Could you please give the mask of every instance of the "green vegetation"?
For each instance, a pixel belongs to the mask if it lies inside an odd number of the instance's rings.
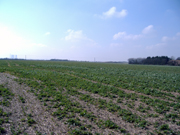
[[[23,103],[25,103],[25,99],[21,96],[19,96],[20,101]]]
[[[5,89],[3,85],[0,85],[0,97],[4,98],[1,100],[0,101],[0,105],[7,106],[11,105],[10,104],[9,100],[11,100],[12,96],[13,96],[15,95],[6,88]]]
[[[10,102],[9,102],[12,98],[14,95],[10,90],[6,88],[2,85],[0,85],[0,100],[1,98],[0,103],[0,105],[8,107],[10,106]],[[3,110],[4,109],[0,107],[0,132],[1,134],[6,133],[6,129],[2,127],[4,125],[2,124],[9,123],[9,117],[11,114],[12,113],[8,113]]]
[[[31,88],[27,91],[34,94],[39,101],[51,112],[52,116],[60,121],[63,121],[69,128],[69,134],[75,134],[90,135],[95,133],[94,130],[98,128],[102,130],[106,129],[110,132],[129,134],[128,133],[132,134],[131,127],[133,131],[137,129],[144,133],[161,134],[180,134],[178,130],[180,127],[180,67],[136,65],[120,64],[95,63],[67,62],[37,61],[8,61],[12,67],[8,67],[7,62],[2,60],[0,63],[2,65],[0,68],[0,72],[7,72],[19,78],[15,79],[20,85],[24,84]],[[8,106],[8,100],[14,94],[6,92],[6,90],[0,86],[0,95],[4,98],[0,103],[2,105]],[[31,115],[27,115],[27,120],[22,118],[22,122],[26,121],[31,126],[36,123],[36,122]],[[20,95],[19,99],[22,103],[26,103],[26,100]],[[127,128],[120,123],[124,123],[131,128]],[[19,66],[15,66],[17,63]],[[159,121],[157,123],[153,121]]]

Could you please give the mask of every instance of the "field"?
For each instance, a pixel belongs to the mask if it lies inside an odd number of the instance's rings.
[[[180,67],[163,66],[116,64],[100,63],[78,62],[63,62],[41,61],[36,61],[0,60],[0,134],[19,134],[30,135],[34,134],[41,135],[53,135],[60,134],[65,135],[69,134],[76,135],[97,135],[104,134],[102,135],[136,134],[156,134],[162,135],[165,134],[180,134]]]

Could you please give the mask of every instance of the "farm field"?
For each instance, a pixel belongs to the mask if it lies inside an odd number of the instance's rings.
[[[144,135],[169,134],[180,135],[180,67],[164,66],[140,65],[117,64],[103,63],[77,62],[64,62],[40,61],[0,60],[0,134],[26,134],[30,135],[34,134],[41,135],[55,135],[59,134],[68,135],[101,135],[140,134]]]

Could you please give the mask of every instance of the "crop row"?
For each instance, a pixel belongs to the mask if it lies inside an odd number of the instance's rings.
[[[179,127],[180,111],[180,97],[170,93],[172,91],[178,92],[179,84],[177,84],[179,75],[177,73],[173,79],[175,86],[175,90],[173,89],[168,92],[159,91],[162,90],[169,91],[158,87],[163,84],[163,77],[165,85],[173,82],[167,80],[174,76],[172,71],[165,73],[165,69],[162,73],[159,71],[154,71],[151,69],[147,69],[147,71],[137,71],[138,69],[134,70],[130,68],[127,70],[125,66],[120,69],[112,67],[105,66],[101,68],[102,65],[95,65],[87,67],[87,65],[70,63],[62,63],[62,64],[50,62],[39,62],[39,64],[35,62],[17,62],[19,66],[13,61],[10,61],[11,67],[7,67],[7,63],[0,67],[0,72],[8,72],[20,78],[27,78],[15,80],[21,84],[24,83],[32,88],[31,92],[35,94],[40,101],[44,102],[44,105],[56,109],[52,114],[60,120],[65,120],[66,122],[72,130],[70,131],[72,134],[79,133],[90,134],[91,129],[80,119],[77,116],[83,117],[93,122],[101,128],[105,128],[113,130],[116,132],[128,132],[110,120],[101,120],[96,115],[91,112],[89,112],[85,109],[78,102],[71,99],[72,95],[83,101],[105,110],[120,117],[125,121],[130,123],[134,123],[135,126],[146,128],[154,123],[149,123],[140,116],[131,112],[130,110],[123,109],[114,102],[107,102],[106,100],[94,98],[87,94],[82,94],[77,90],[82,90],[108,98],[121,103],[122,100],[131,101],[139,101],[146,104],[147,108],[140,104],[136,111],[145,113],[150,117],[157,117],[153,114],[147,114],[150,107],[156,112],[164,116],[162,121],[153,127],[164,132],[173,133],[173,132],[168,125],[163,125],[164,121],[171,122]],[[127,93],[122,89],[116,88],[118,87],[128,89],[156,97],[162,97],[160,98],[153,98],[149,96],[140,95],[135,93]],[[129,108],[133,108],[130,103],[126,104]],[[155,81],[149,85],[145,85],[150,81]],[[52,106],[48,105],[50,101],[54,104]],[[24,103],[23,97],[18,98]],[[161,100],[161,98],[165,98],[167,100]],[[147,78],[147,74],[149,74],[149,78]],[[158,86],[150,86],[155,84]],[[122,84],[122,87],[117,85]],[[156,81],[159,76],[160,79]],[[109,85],[103,85],[105,84],[111,84]],[[136,70],[137,74],[135,74]]]
[[[116,98],[117,96],[123,98],[127,98],[133,100],[137,100],[138,98],[142,99],[139,101],[146,103],[147,105],[151,105],[155,109],[157,113],[161,113],[166,114],[170,109],[170,107],[173,107],[175,111],[179,111],[178,107],[179,107],[180,104],[178,103],[165,101],[157,99],[152,99],[146,96],[140,95],[140,96],[134,93],[126,93],[123,91],[118,89],[118,88],[111,86],[107,86],[103,85],[100,83],[93,83],[89,81],[79,78],[74,77],[66,74],[60,73],[53,71],[43,70],[20,70],[14,69],[13,72],[21,77],[24,77],[33,79],[34,77],[38,80],[40,80],[47,84],[48,85],[57,85],[65,87],[69,86],[71,87],[75,87],[78,89],[83,89],[90,92],[97,94],[101,95],[100,96],[112,98]]]
[[[46,107],[48,104],[48,102],[52,102],[54,104],[51,106],[47,106],[50,108],[56,108],[57,110],[53,112],[52,111],[52,115],[57,117],[60,120],[67,119],[66,122],[69,126],[73,126],[72,131],[71,129],[70,133],[79,132],[86,134],[86,133],[91,134],[90,132],[83,131],[83,129],[86,130],[92,126],[82,124],[82,123],[79,118],[77,118],[75,114],[77,114],[82,117],[84,117],[88,119],[94,123],[98,125],[99,128],[106,128],[120,132],[124,133],[126,132],[125,129],[122,128],[110,120],[103,120],[98,118],[91,112],[89,112],[82,107],[78,102],[72,102],[66,94],[62,92],[64,90],[63,89],[59,87],[59,89],[55,88],[55,86],[50,85],[46,85],[42,82],[40,85],[37,81],[29,80],[16,79],[20,84],[24,83],[31,87],[32,88],[29,92],[33,92],[36,97],[41,101],[45,103],[44,104]],[[76,128],[74,127],[78,127],[78,129]]]
[[[128,67],[124,65],[114,66],[109,67],[107,64],[102,65],[104,64],[99,65],[97,64],[90,67],[89,68],[90,64],[88,64],[88,68],[85,64],[85,66],[80,65],[80,67],[73,65],[74,64],[69,65],[66,63],[59,64],[55,63],[44,63],[38,64],[35,62],[30,64],[35,64],[36,69],[37,68],[46,69],[52,69],[58,71],[62,71],[71,73],[78,76],[92,80],[109,84],[115,85],[122,88],[122,84],[128,84],[123,86],[123,88],[128,88],[128,85],[132,85],[136,87],[140,86],[148,88],[152,88],[156,90],[158,89],[162,90],[178,92],[180,89],[180,84],[178,83],[180,80],[180,76],[176,73],[180,73],[178,68],[173,68],[173,72],[171,67],[167,67],[147,66],[128,66]],[[143,70],[138,70],[143,67]]]
[[[143,126],[147,124],[147,122],[140,118],[139,119],[137,115],[133,115],[130,111],[122,109],[120,110],[122,111],[119,111],[120,109],[119,107],[114,104],[110,103],[107,103],[103,100],[99,100],[99,101],[92,99],[87,95],[84,97],[79,98],[83,100],[91,100],[88,102],[93,102],[93,104],[97,104],[101,107],[103,108],[104,107],[108,108],[108,111],[113,111],[117,112],[118,110],[119,112],[119,116],[123,117],[124,120],[128,122],[132,122],[135,123],[133,122],[139,123],[140,126]],[[75,83],[72,83],[73,81],[67,81],[66,78],[63,77],[62,81],[62,83],[60,78],[55,79],[54,81],[53,79],[54,83],[52,83],[52,78],[55,78],[55,76],[50,75],[53,77],[51,78],[47,76],[50,79],[47,79],[43,78],[45,79],[38,78],[42,81],[46,81],[41,84],[43,84],[47,86],[52,86],[50,87],[55,86],[62,86],[67,88],[67,91],[70,87],[69,95],[71,92],[71,95],[82,95],[79,93],[72,93],[74,92],[71,88],[71,87],[76,85],[71,85]],[[44,87],[40,85],[36,82],[32,83],[30,83],[34,81],[32,81],[28,82],[27,83],[27,84],[31,84],[30,86],[34,88],[35,86],[33,85],[37,85],[37,88],[42,88]],[[57,85],[57,84],[56,80],[60,81],[61,82],[60,85]],[[64,75],[60,74],[59,75],[55,74],[59,77],[59,76],[63,76]],[[157,100],[154,102],[162,102],[158,100]],[[21,81],[21,82],[25,82],[26,84],[26,81],[22,80]],[[44,72],[46,71],[42,71],[40,72]],[[31,75],[33,74],[29,74],[27,75]],[[44,91],[42,95],[45,93]],[[164,110],[162,111],[166,111],[168,110]],[[55,73],[54,71],[53,75]],[[144,96],[140,97],[143,98],[143,97]],[[72,80],[72,78],[70,79]],[[151,102],[153,102],[152,100]],[[162,107],[164,107],[163,105]],[[64,82],[66,83],[63,83]],[[77,85],[77,82],[76,83]]]

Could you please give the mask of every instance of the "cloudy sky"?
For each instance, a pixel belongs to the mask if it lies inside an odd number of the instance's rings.
[[[9,57],[16,54],[18,58],[25,58],[25,54],[28,59],[50,59],[54,58],[59,59],[82,60],[92,61],[96,60],[97,61],[127,61],[128,58],[135,58],[151,56],[174,56],[175,58],[180,57],[180,0],[0,0],[0,58]]]

